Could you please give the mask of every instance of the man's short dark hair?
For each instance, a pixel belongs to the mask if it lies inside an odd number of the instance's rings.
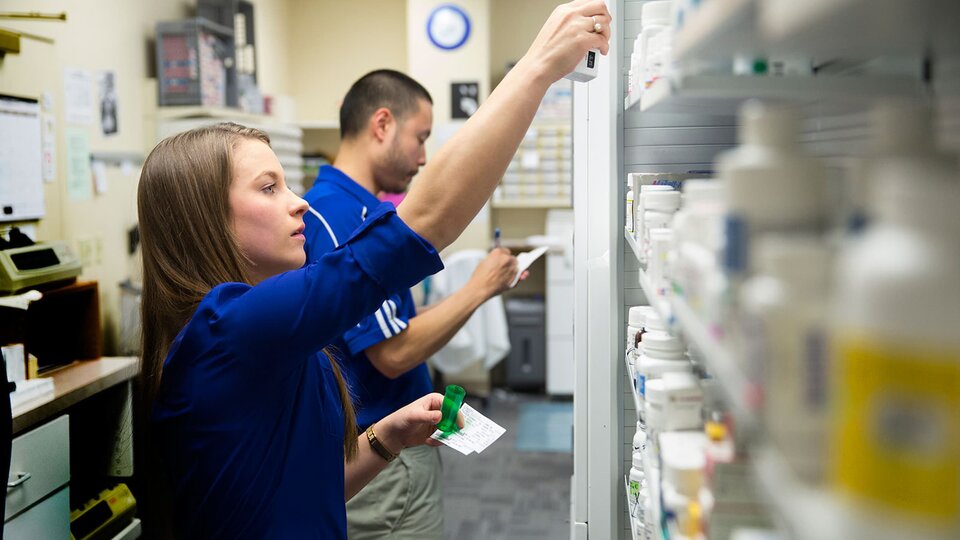
[[[432,99],[428,91],[414,79],[400,72],[387,69],[382,69],[368,73],[356,81],[345,96],[340,109],[340,130],[342,139],[348,139],[361,133],[371,115],[378,109],[382,107],[389,109],[394,116],[400,120],[415,112],[418,107],[418,100],[422,99],[432,104]]]

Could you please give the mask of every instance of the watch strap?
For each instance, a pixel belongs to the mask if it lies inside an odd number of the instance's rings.
[[[399,455],[392,452],[384,446],[382,442],[378,438],[374,431],[374,425],[370,425],[365,432],[368,442],[372,450],[386,461],[391,462]]]

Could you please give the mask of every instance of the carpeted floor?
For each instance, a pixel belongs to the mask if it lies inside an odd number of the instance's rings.
[[[533,396],[495,391],[485,411],[479,402],[467,398],[467,402],[505,428],[507,433],[482,453],[464,456],[448,448],[441,448],[444,470],[445,510],[445,538],[460,540],[553,540],[569,538],[570,482],[573,466],[573,457],[569,450],[570,436],[568,431],[572,416],[572,404],[568,402],[553,402],[544,396]],[[518,451],[518,435],[522,445],[529,450]],[[569,420],[564,420],[564,409],[571,411]],[[544,435],[538,439],[535,433],[539,430]],[[563,442],[563,432],[568,432],[567,440]],[[537,440],[542,442],[535,448]]]

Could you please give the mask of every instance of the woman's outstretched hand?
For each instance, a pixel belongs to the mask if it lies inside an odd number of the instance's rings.
[[[556,81],[573,70],[590,49],[598,49],[604,55],[608,54],[609,46],[611,16],[603,0],[576,0],[556,7],[544,24],[539,33],[520,62],[530,62],[544,70],[544,74],[549,80]],[[595,25],[599,25],[600,31],[595,31]]]
[[[376,432],[382,443],[391,451],[396,453],[405,448],[426,444],[433,446],[440,446],[440,442],[430,438],[441,418],[441,408],[444,396],[438,393],[430,393],[401,408],[380,420],[376,425]],[[458,413],[458,426],[463,427],[462,414]]]

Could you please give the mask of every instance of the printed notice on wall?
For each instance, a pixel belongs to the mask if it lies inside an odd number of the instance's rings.
[[[67,127],[65,131],[66,137],[67,185],[69,199],[75,201],[92,199],[93,189],[92,175],[90,163],[89,136],[86,128]]]
[[[64,73],[64,96],[66,113],[65,115],[67,123],[82,125],[89,125],[93,123],[95,114],[93,87],[93,74],[88,70],[72,68],[65,68]]]
[[[0,95],[0,167],[0,221],[12,221],[37,219],[44,216],[44,204],[42,178],[41,121],[40,108],[38,100],[11,96]]]

